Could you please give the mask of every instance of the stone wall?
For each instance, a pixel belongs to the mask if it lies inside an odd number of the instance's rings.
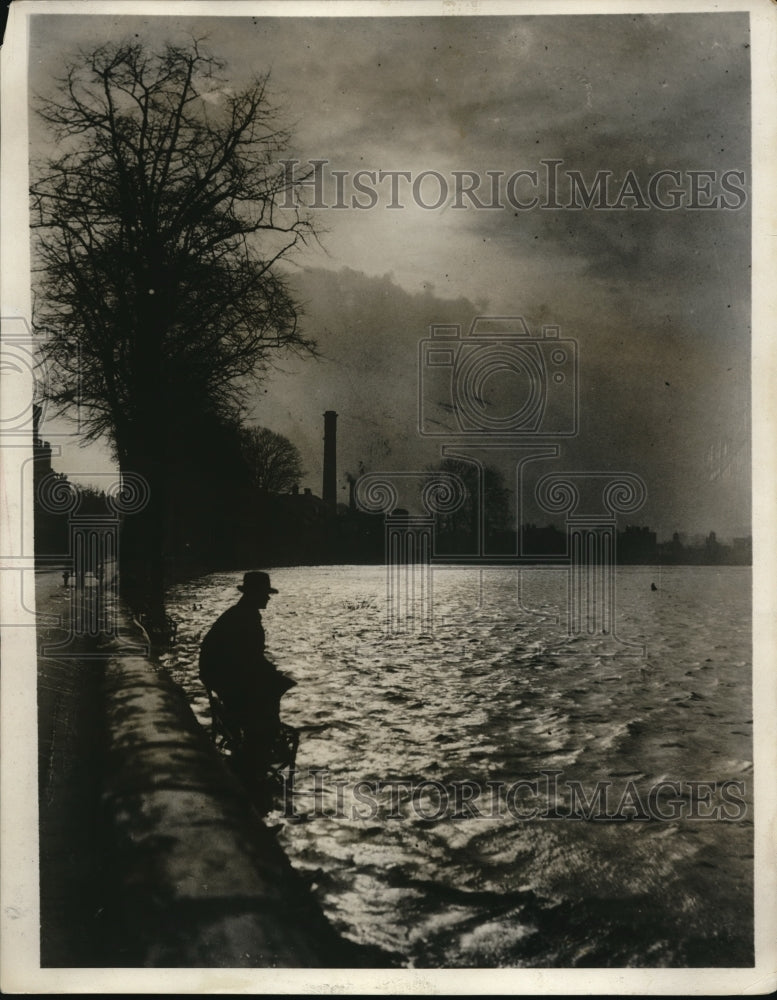
[[[163,671],[141,657],[117,657],[106,660],[104,681],[105,707],[103,806],[107,871],[112,882],[105,894],[110,912],[105,915],[112,939],[107,948],[111,965],[169,967],[348,967],[392,964],[338,936],[272,834],[262,822],[244,790],[195,719],[181,689]]]

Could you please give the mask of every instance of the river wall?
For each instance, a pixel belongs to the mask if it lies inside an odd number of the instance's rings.
[[[193,716],[182,693],[165,672],[140,657],[110,657],[105,666],[106,745],[103,801],[110,865],[116,882],[108,895],[114,910],[112,922],[126,964],[148,966],[254,966],[317,967],[352,964],[357,950],[337,936],[269,830],[256,815],[247,796]]]
[[[151,658],[123,653],[119,642],[98,648],[85,643],[82,656],[64,661],[44,656],[39,659],[40,860],[41,864],[42,964],[117,967],[316,968],[388,966],[394,961],[342,938],[329,923],[306,882],[296,873],[271,829],[264,824],[249,795],[193,715],[182,689]],[[61,590],[51,595],[52,609],[67,606]]]

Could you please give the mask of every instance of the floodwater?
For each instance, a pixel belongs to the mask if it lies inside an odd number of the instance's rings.
[[[314,889],[333,924],[355,941],[379,945],[415,967],[746,966],[753,963],[751,576],[749,567],[622,567],[617,574],[617,633],[640,649],[597,635],[569,636],[566,632],[566,575],[556,568],[435,570],[435,626],[430,634],[388,634],[386,627],[385,567],[326,567],[273,569],[272,582],[280,590],[263,613],[269,656],[299,683],[283,700],[283,719],[301,730],[294,821],[284,820],[278,836],[296,868],[317,873]],[[215,618],[237,598],[241,574],[220,573],[188,582],[171,592],[170,611],[179,624],[178,642],[166,665],[188,694],[199,720],[208,725],[208,707],[195,667],[199,640]]]

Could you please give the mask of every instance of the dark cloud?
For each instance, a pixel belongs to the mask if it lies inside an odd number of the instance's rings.
[[[750,89],[748,15],[738,12],[564,16],[326,18],[34,17],[30,74],[35,89],[46,90],[70,48],[131,34],[156,43],[207,34],[211,48],[227,61],[229,82],[237,88],[254,73],[271,70],[271,91],[294,126],[293,156],[329,159],[329,170],[436,170],[449,179],[455,170],[539,171],[545,158],[561,160],[560,171],[578,170],[590,186],[598,171],[609,171],[614,195],[632,170],[643,192],[657,170],[679,170],[687,199],[690,170],[744,171],[748,200],[735,210],[589,210],[459,210],[387,209],[388,185],[372,211],[319,211],[325,251],[309,250],[295,279],[307,307],[306,325],[320,340],[325,358],[277,377],[257,399],[256,419],[292,437],[303,450],[316,490],[323,409],[341,412],[341,469],[422,467],[435,452],[417,434],[417,346],[431,322],[459,322],[466,328],[477,313],[525,314],[533,331],[554,322],[580,346],[582,426],[579,437],[564,447],[568,467],[632,469],[645,477],[651,493],[644,517],[660,529],[746,534],[750,515],[747,467],[717,464],[721,455],[745,449],[749,404],[750,300]],[[36,124],[32,134],[34,152],[44,139]]]
[[[672,329],[604,324],[578,338],[580,373],[580,430],[574,438],[563,440],[560,459],[552,471],[577,470],[633,472],[645,479],[650,497],[639,518],[668,536],[674,529],[741,534],[748,523],[746,467],[735,476],[720,467],[720,452],[733,453],[746,447],[748,401],[746,368],[727,367],[699,341],[679,343]],[[291,437],[302,450],[311,488],[320,488],[324,409],[338,411],[340,487],[344,496],[346,471],[415,471],[439,459],[447,438],[423,438],[419,433],[419,395],[424,396],[422,367],[419,363],[419,341],[429,336],[430,324],[460,324],[464,337],[481,309],[468,299],[442,299],[429,292],[411,294],[397,285],[388,274],[377,279],[348,269],[336,273],[320,269],[298,275],[294,282],[306,305],[305,328],[320,339],[322,361],[300,363],[293,371],[276,377],[257,405],[254,418]],[[527,317],[533,337],[540,336],[540,319]],[[438,407],[436,415],[450,423],[450,408]],[[442,391],[430,397],[435,404],[444,403]],[[509,476],[509,461],[502,470]]]

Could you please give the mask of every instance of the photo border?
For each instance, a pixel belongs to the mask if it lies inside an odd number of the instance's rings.
[[[768,992],[777,986],[777,871],[770,833],[777,825],[774,778],[777,773],[777,689],[773,667],[777,650],[777,513],[775,463],[777,456],[777,338],[774,331],[777,314],[777,183],[777,5],[767,0],[622,2],[559,0],[515,2],[399,0],[378,3],[300,0],[225,2],[134,0],[20,0],[12,4],[2,52],[1,236],[0,315],[7,321],[31,322],[31,301],[28,246],[27,83],[28,17],[38,14],[185,16],[260,16],[315,17],[475,15],[749,12],[751,16],[752,153],[752,265],[753,650],[755,848],[755,968],[701,968],[349,970],[217,969],[40,969],[39,961],[37,762],[36,739],[35,636],[34,627],[1,625],[3,657],[1,682],[0,758],[2,762],[0,967],[4,992],[125,992],[344,993],[387,994],[407,992],[465,994],[525,992],[579,994],[723,994]],[[21,581],[33,548],[29,533],[12,552],[3,547],[0,623],[14,619],[21,604]],[[9,486],[32,451],[3,445],[3,532],[21,520],[21,509]],[[30,475],[24,506],[32,504]],[[9,408],[17,402],[4,393]]]

